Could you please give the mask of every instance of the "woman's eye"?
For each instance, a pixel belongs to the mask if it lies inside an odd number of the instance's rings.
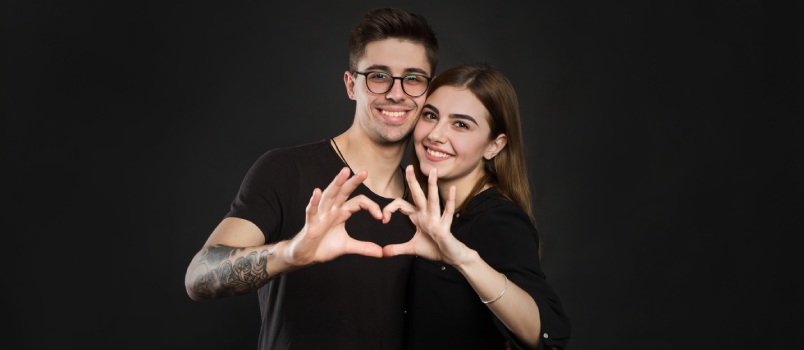
[[[454,125],[460,128],[464,128],[464,129],[468,128],[468,124],[458,121],[454,123]]]
[[[437,119],[437,117],[434,113],[430,112],[423,112],[422,117],[425,119]]]

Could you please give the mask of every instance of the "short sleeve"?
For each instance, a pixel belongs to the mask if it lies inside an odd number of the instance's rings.
[[[299,186],[299,176],[297,168],[283,150],[272,150],[263,154],[251,167],[244,178],[237,194],[231,205],[226,217],[235,217],[247,220],[258,226],[264,235],[267,243],[272,243],[279,240],[277,234],[281,229],[287,209],[283,209],[283,204],[291,203]]]

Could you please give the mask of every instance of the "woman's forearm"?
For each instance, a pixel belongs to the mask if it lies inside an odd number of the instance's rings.
[[[540,339],[540,333],[541,327],[539,310],[536,303],[530,295],[484,261],[474,250],[472,258],[460,264],[455,266],[465,277],[479,297],[509,330],[525,345],[530,348],[536,348]]]

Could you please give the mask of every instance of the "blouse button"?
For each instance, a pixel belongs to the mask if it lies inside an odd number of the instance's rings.
[[[446,268],[447,267],[443,266],[441,268],[442,271],[446,270]]]
[[[545,339],[549,338],[549,337],[548,333],[544,333],[543,336]]]

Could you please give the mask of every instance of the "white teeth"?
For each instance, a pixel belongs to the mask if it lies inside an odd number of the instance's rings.
[[[394,112],[382,110],[381,113],[388,116],[393,117],[399,117],[403,116],[406,112],[402,111]]]
[[[443,158],[447,158],[451,156],[445,153],[439,152],[438,152],[428,148],[426,151],[427,153],[436,157]]]

